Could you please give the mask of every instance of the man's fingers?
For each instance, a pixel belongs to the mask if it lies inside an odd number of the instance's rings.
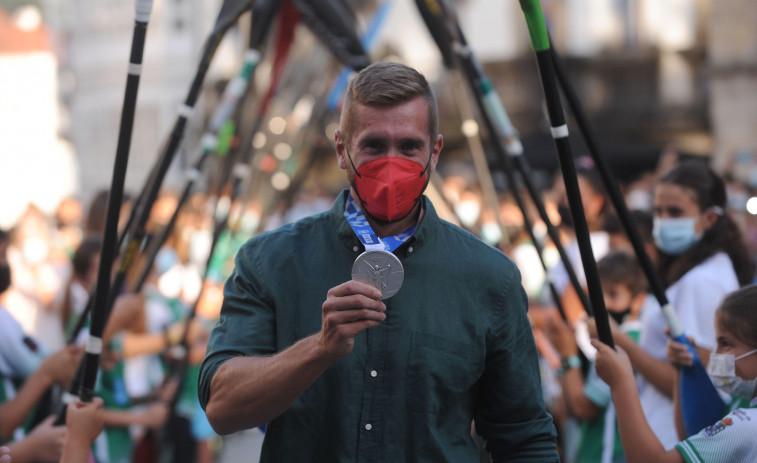
[[[350,280],[329,290],[327,298],[323,305],[323,312],[326,313],[333,311],[344,311],[356,309],[367,309],[375,311],[382,312],[386,310],[385,305],[380,301],[381,293],[374,287],[367,283],[355,280]]]
[[[345,324],[365,320],[372,320],[378,322],[383,321],[386,317],[385,313],[369,309],[355,309],[351,310],[347,310],[335,311],[328,314],[324,319],[326,327]]]
[[[329,297],[342,297],[355,294],[361,294],[369,298],[376,299],[381,298],[381,292],[375,287],[366,282],[355,280],[351,280],[334,287],[329,290],[327,296]]]
[[[386,310],[386,306],[379,300],[373,299],[360,294],[356,294],[352,295],[339,297],[331,297],[326,300],[323,305],[323,312],[326,313],[334,311],[342,311],[360,309],[367,309],[378,312],[382,312]]]

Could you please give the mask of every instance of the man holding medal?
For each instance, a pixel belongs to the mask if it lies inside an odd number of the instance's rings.
[[[349,84],[335,141],[339,166],[346,171],[351,186],[336,198],[331,210],[260,235],[247,242],[237,254],[235,271],[226,283],[221,317],[211,336],[199,380],[199,398],[214,429],[223,434],[268,423],[261,462],[479,462],[479,452],[470,431],[472,420],[495,461],[558,462],[554,426],[542,400],[536,349],[527,316],[527,301],[517,268],[506,256],[461,229],[441,220],[423,193],[444,144],[438,128],[436,101],[425,78],[412,68],[396,63],[376,63],[361,71]]]

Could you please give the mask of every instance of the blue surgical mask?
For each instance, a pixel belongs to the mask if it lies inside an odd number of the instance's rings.
[[[720,389],[733,397],[748,399],[752,398],[755,392],[757,385],[757,378],[746,380],[736,375],[735,368],[735,362],[743,358],[751,355],[757,353],[756,349],[736,357],[732,354],[725,354],[711,353],[707,369],[707,371],[714,385]]]
[[[653,220],[653,237],[656,245],[662,252],[672,255],[677,255],[684,252],[700,239],[703,233],[695,231],[695,225],[699,217],[695,217],[668,218],[664,219],[655,217]]]

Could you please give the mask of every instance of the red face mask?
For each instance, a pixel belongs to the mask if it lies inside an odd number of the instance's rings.
[[[428,165],[424,167],[406,158],[394,156],[385,156],[366,163],[359,168],[355,170],[356,174],[354,187],[363,206],[370,215],[379,220],[387,222],[393,222],[403,218],[409,214],[421,196],[426,184],[425,170]]]

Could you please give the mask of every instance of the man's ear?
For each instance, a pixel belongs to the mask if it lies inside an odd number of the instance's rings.
[[[430,172],[434,172],[440,155],[440,153],[443,147],[443,136],[439,133],[433,145],[432,150],[430,162],[429,166]]]
[[[344,138],[343,138],[341,130],[337,129],[334,134],[335,144],[335,149],[339,167],[342,169],[346,170],[349,164],[349,161],[346,157],[346,147]]]

